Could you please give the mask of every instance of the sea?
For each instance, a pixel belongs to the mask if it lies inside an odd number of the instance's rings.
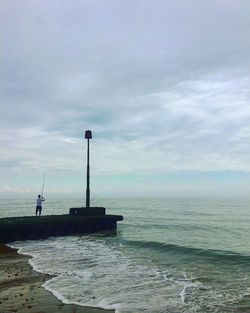
[[[132,198],[110,199],[92,198],[92,206],[105,206],[108,214],[123,215],[124,221],[118,223],[117,230],[93,234],[62,237],[52,237],[42,240],[12,242],[10,246],[19,249],[19,253],[31,255],[30,263],[36,271],[53,275],[53,278],[45,282],[43,287],[65,303],[73,303],[83,306],[98,307],[106,309],[114,309],[116,313],[199,313],[250,312],[250,199],[162,198]],[[0,217],[34,215],[35,201],[31,199],[1,199],[0,204]],[[60,214],[67,214],[70,207],[84,206],[84,199],[77,198],[57,199],[46,199],[43,208],[43,215]]]

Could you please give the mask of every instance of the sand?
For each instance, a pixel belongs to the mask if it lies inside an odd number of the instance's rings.
[[[85,307],[76,305],[64,304],[41,286],[47,280],[51,279],[51,275],[42,274],[34,271],[27,261],[31,258],[29,256],[18,254],[16,249],[10,248],[0,243],[0,313],[16,312],[23,313],[53,313],[57,312],[66,313],[114,313],[114,310],[102,310],[104,309]]]

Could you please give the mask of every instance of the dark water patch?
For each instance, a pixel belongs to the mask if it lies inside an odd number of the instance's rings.
[[[131,224],[127,223],[126,226],[127,227],[135,227],[136,229],[140,228],[141,229],[150,229],[148,228],[154,229],[173,230],[186,230],[184,229],[191,230],[204,230],[209,231],[212,229],[218,229],[218,227],[216,226],[201,225],[187,224],[186,225],[180,224],[174,224],[172,223],[171,225],[154,223],[150,223],[146,224],[147,223],[141,224]],[[220,229],[221,231],[221,226]]]
[[[128,240],[124,240],[124,243],[134,247],[143,248],[148,249],[155,250],[161,253],[165,253],[169,255],[177,255],[180,257],[186,257],[198,259],[204,259],[204,257],[207,261],[214,262],[227,262],[233,264],[244,264],[250,266],[250,256],[230,251],[223,250],[205,249],[196,248],[176,245],[158,242],[150,241],[145,241],[141,240],[137,241]]]

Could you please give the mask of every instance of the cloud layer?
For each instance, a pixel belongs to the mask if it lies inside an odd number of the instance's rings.
[[[1,62],[0,86],[1,96],[1,157],[1,171],[15,187],[16,175],[39,175],[45,168],[55,175],[76,175],[85,162],[85,143],[82,136],[85,129],[92,129],[94,138],[91,144],[93,162],[92,173],[97,177],[104,175],[163,175],[180,172],[239,171],[250,172],[250,149],[249,60],[249,10],[248,1],[183,1],[96,1],[44,1],[24,0],[21,4],[18,0],[1,4]]]

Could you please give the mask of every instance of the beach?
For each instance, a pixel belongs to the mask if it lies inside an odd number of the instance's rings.
[[[6,245],[0,244],[0,313],[17,312],[24,313],[28,312],[33,313],[52,313],[56,312],[69,313],[114,313],[114,310],[105,310],[97,308],[86,307],[70,304],[64,304],[41,286],[46,281],[52,278],[52,276],[34,271],[28,262],[31,257],[17,253],[18,250],[7,247]]]
[[[50,237],[46,239],[38,240],[17,241],[10,244],[13,249],[1,246],[0,253],[0,313],[15,312],[73,312],[106,313],[101,308],[122,313],[157,313],[161,312],[182,313],[243,313],[250,312],[250,283],[249,216],[250,199],[198,199],[194,198],[184,199],[149,199],[140,198],[136,199],[97,199],[94,205],[108,207],[108,213],[123,215],[125,220],[119,224],[116,232],[106,232],[69,236]],[[0,216],[29,216],[33,208],[32,200],[13,199],[0,201]],[[60,214],[77,204],[78,198],[47,201],[44,209],[49,215]],[[65,305],[69,303],[78,305]]]

